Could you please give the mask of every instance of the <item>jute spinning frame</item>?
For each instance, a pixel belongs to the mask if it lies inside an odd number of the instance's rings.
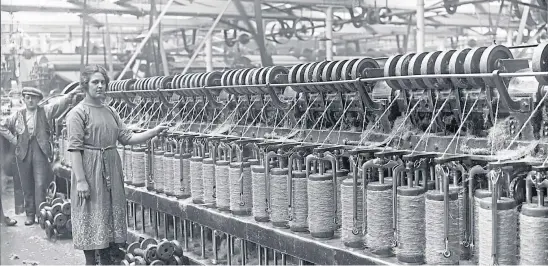
[[[489,179],[489,194],[474,189],[480,175],[491,175],[507,164],[515,168],[523,166],[522,174],[530,171],[535,163],[517,163],[484,156],[447,153],[454,143],[458,143],[462,129],[471,129],[467,121],[483,112],[483,123],[499,125],[498,117],[510,117],[511,148],[533,117],[537,116],[548,94],[530,87],[520,99],[510,94],[507,85],[511,78],[535,77],[539,84],[548,84],[547,42],[536,47],[531,60],[532,72],[514,72],[528,67],[529,60],[513,59],[509,49],[500,45],[478,48],[391,56],[381,69],[378,62],[369,58],[302,64],[290,68],[272,67],[114,81],[109,85],[112,104],[122,115],[125,121],[143,129],[160,122],[176,122],[167,135],[155,138],[145,147],[122,149],[121,154],[135,165],[135,158],[146,159],[145,169],[148,189],[180,198],[192,197],[193,202],[240,215],[253,215],[258,222],[272,221],[274,226],[299,231],[308,229],[314,238],[331,238],[341,225],[344,245],[361,248],[366,244],[372,252],[380,256],[391,256],[395,247],[397,259],[403,262],[455,263],[473,249],[482,262],[487,255],[491,263],[517,253],[493,243],[491,251],[475,250],[478,241],[500,243],[499,228],[482,228],[478,237],[476,229],[485,219],[480,198],[491,197],[493,225],[501,212],[516,207],[510,204],[498,209],[500,179]],[[430,145],[424,144],[424,151],[418,151],[422,143],[432,142],[431,132],[441,132],[444,120],[451,116],[454,128],[442,152],[425,152]],[[410,147],[401,148],[402,127],[411,123],[424,129]],[[360,136],[348,130],[350,117],[363,127]],[[299,100],[289,99],[283,93],[287,85],[300,95]],[[514,191],[511,186],[516,179],[507,173],[503,191]],[[393,126],[395,111],[399,111],[404,120],[397,127]],[[413,221],[427,220],[425,227],[414,228]],[[429,122],[421,125],[416,113],[423,115]],[[534,143],[531,134],[523,134],[522,139]],[[141,179],[133,170],[130,183]],[[444,221],[432,219],[440,211]],[[391,132],[378,139],[379,132]],[[460,222],[451,217],[461,217],[466,222]],[[281,134],[279,139],[265,138]],[[342,169],[348,162],[350,171]],[[180,169],[171,175],[169,169]],[[392,142],[398,135],[398,145]],[[541,122],[548,128],[548,121]],[[456,209],[462,207],[461,215]]]

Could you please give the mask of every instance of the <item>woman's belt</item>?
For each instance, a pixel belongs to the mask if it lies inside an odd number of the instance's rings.
[[[105,147],[97,147],[89,145],[84,145],[84,149],[92,150],[96,150],[100,151],[101,155],[101,162],[102,160],[101,167],[102,175],[106,183],[107,188],[110,192],[111,186],[111,176],[110,174],[106,157],[104,156],[104,152],[108,150],[115,149],[116,147],[117,146],[113,145]]]

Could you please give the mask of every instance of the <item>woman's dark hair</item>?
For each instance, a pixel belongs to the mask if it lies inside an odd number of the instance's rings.
[[[82,89],[87,91],[89,87],[88,87],[91,76],[95,73],[101,73],[105,79],[105,85],[108,90],[109,78],[106,70],[104,67],[97,65],[90,65],[85,67],[80,76],[80,86]]]

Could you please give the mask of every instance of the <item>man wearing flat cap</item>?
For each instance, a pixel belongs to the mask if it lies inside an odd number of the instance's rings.
[[[30,225],[34,224],[38,206],[41,202],[45,201],[47,188],[50,182],[53,181],[53,172],[50,164],[53,156],[51,135],[52,129],[49,122],[60,116],[69,107],[73,97],[78,90],[74,90],[50,103],[40,107],[38,104],[43,98],[43,93],[38,89],[25,86],[22,90],[23,101],[27,107],[17,111],[13,114],[5,119],[0,125],[0,133],[8,131],[16,137],[11,139],[11,143],[15,145],[15,155],[16,165],[14,172],[19,175],[23,189],[25,210],[27,218],[25,225]]]

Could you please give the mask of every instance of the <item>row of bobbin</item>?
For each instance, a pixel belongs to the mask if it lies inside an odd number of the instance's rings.
[[[220,160],[219,151],[219,143],[220,137],[210,137],[205,139],[207,147],[209,151],[208,155],[209,157],[203,159],[202,170],[203,187],[204,195],[204,205],[207,207],[212,208],[216,207],[216,192],[217,184],[216,186],[217,179],[216,175],[217,175],[216,169],[217,165],[217,161]]]
[[[267,152],[264,159],[265,163],[265,202],[269,219],[274,227],[285,228],[289,228],[288,199],[289,198],[288,185],[289,175],[288,160],[291,153],[289,149],[297,144],[286,144],[276,143],[271,151]]]
[[[270,159],[267,159],[268,152],[277,150],[275,143],[264,141],[266,142],[255,142],[251,144],[253,152],[257,161],[257,164],[251,166],[252,200],[252,214],[256,222],[266,222],[270,221],[270,216],[269,201],[267,198],[267,185],[268,181],[266,173],[266,164],[269,163],[269,169],[274,166]]]
[[[525,202],[521,207],[521,212],[519,217],[520,247],[519,252],[521,265],[548,265],[548,197],[546,197],[548,190],[548,165],[546,165],[533,166],[526,178],[526,197]],[[536,192],[536,196],[532,195]]]
[[[215,193],[216,197],[216,208],[221,211],[230,212],[230,188],[229,184],[230,166],[231,160],[230,155],[230,151],[231,147],[226,143],[230,140],[228,138],[219,139],[216,150],[217,152],[216,156],[215,169],[215,185],[216,189]]]
[[[164,193],[164,184],[166,175],[165,174],[164,163],[165,145],[165,141],[164,136],[156,136],[151,139],[151,167],[150,183],[152,186],[152,190],[158,193]]]

